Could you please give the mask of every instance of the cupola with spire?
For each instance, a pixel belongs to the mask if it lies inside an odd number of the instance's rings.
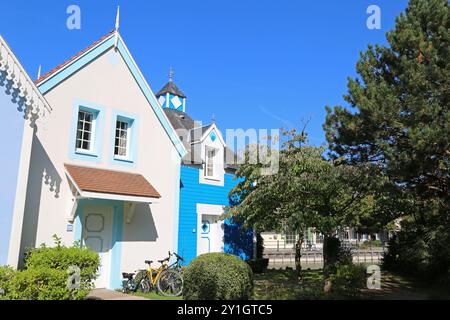
[[[177,86],[173,81],[173,75],[174,73],[172,68],[170,68],[169,75],[169,81],[156,95],[158,101],[163,108],[174,109],[180,111],[185,112],[186,101],[186,97],[184,94]]]

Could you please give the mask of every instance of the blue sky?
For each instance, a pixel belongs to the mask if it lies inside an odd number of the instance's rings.
[[[173,66],[175,73],[174,81],[188,97],[186,111],[195,119],[209,122],[214,116],[220,128],[283,128],[301,127],[301,120],[309,120],[308,130],[311,144],[319,145],[325,141],[322,127],[325,117],[324,105],[342,104],[348,76],[355,76],[355,65],[361,50],[365,50],[370,43],[386,43],[385,33],[394,26],[395,17],[406,8],[407,0],[287,1],[246,0],[242,1],[219,0],[165,1],[148,0],[122,1],[103,0],[91,1],[49,1],[3,0],[1,6],[0,31],[31,76],[35,78],[40,64],[45,72],[66,60],[114,28],[117,4],[121,7],[121,33],[131,52],[153,90],[157,91],[167,82],[169,66]],[[382,30],[370,30],[366,27],[367,7],[374,4],[381,8]],[[73,3],[81,8],[81,30],[68,30],[66,8]],[[10,226],[0,227],[0,243],[7,241]],[[0,255],[0,266],[6,258]]]

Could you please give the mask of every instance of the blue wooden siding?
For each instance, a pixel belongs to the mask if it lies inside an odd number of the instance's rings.
[[[178,248],[179,254],[184,257],[186,265],[197,255],[197,218],[197,203],[216,205],[229,205],[228,192],[236,185],[237,181],[233,179],[233,175],[226,173],[224,177],[224,186],[217,186],[199,183],[199,169],[182,165],[181,170],[180,193],[180,204],[179,227]],[[253,250],[253,236],[251,231],[244,234],[240,232],[239,225],[225,221],[224,240],[224,251],[230,253],[237,255],[244,259],[252,258]]]

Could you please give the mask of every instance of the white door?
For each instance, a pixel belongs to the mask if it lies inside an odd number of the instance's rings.
[[[208,253],[213,252],[223,252],[224,248],[224,225],[223,221],[219,219],[219,216],[215,215],[207,215],[203,214],[199,228],[200,232],[200,237],[198,247],[198,254]]]
[[[84,245],[99,253],[100,259],[100,266],[98,274],[98,277],[95,282],[95,288],[107,288],[109,283],[110,259],[110,255],[112,232],[112,207],[106,206],[86,206],[84,210],[83,221],[83,233],[82,237]]]

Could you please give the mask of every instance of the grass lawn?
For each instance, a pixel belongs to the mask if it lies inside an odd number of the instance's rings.
[[[295,271],[291,270],[275,270],[273,269],[261,274],[255,274],[254,299],[259,300],[263,299],[274,300],[330,299],[346,299],[346,297],[341,297],[334,295],[327,295],[323,293],[323,273],[321,269],[317,270],[305,270],[302,285],[298,284]],[[382,272],[381,283],[381,290],[372,290],[364,289],[356,299],[385,300],[398,300],[413,299],[417,300],[438,299],[443,299],[450,300],[450,290],[441,284],[432,284],[423,282],[410,278],[386,272]]]
[[[345,299],[347,298],[334,295],[326,295],[323,291],[324,282],[323,277],[323,273],[321,269],[311,270],[304,270],[304,278],[301,285],[298,282],[295,270],[282,270],[270,269],[263,273],[254,275],[254,300],[300,300],[323,299]],[[372,290],[364,289],[356,299],[384,300],[398,300],[411,299],[415,300],[442,299],[450,300],[450,290],[439,284],[432,284],[418,281],[413,279],[383,271],[381,279],[381,290]],[[165,297],[153,291],[146,294],[139,292],[133,294],[153,300],[182,300],[182,297]]]

